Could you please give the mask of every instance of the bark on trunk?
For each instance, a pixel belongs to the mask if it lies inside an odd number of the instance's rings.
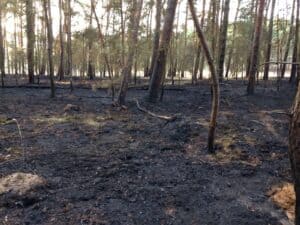
[[[166,10],[165,21],[163,28],[161,40],[158,51],[157,57],[155,61],[155,64],[151,78],[149,89],[148,98],[149,101],[155,102],[157,101],[159,96],[159,91],[161,86],[162,78],[165,76],[166,58],[168,53],[170,41],[171,39],[174,20],[177,3],[177,0],[168,0],[168,5]]]
[[[131,75],[132,65],[133,67],[134,56],[136,52],[138,37],[138,33],[141,14],[143,2],[143,0],[133,0],[132,6],[131,19],[130,17],[129,39],[128,48],[129,46],[128,56],[125,64],[122,70],[122,81],[118,96],[118,104],[123,105],[125,104],[126,95],[128,87],[128,82]]]
[[[59,0],[59,27],[60,51],[60,63],[58,73],[59,80],[63,80],[64,78],[65,72],[64,65],[65,67],[64,55],[65,47],[64,49],[65,35],[63,29],[62,12],[62,0]]]
[[[298,85],[298,90],[295,98],[293,107],[292,108],[292,116],[290,121],[289,140],[289,153],[291,165],[292,173],[294,180],[294,185],[296,196],[295,218],[295,224],[298,225],[300,224],[300,137],[300,86],[300,82]]]
[[[294,42],[293,53],[292,61],[293,63],[297,62],[298,58],[298,49],[299,31],[300,22],[299,20],[299,16],[300,0],[297,0],[296,15],[296,19],[295,36]],[[290,83],[294,82],[296,78],[297,66],[298,65],[293,64],[292,66],[290,79],[289,81]]]
[[[54,75],[53,56],[53,39],[52,22],[51,7],[50,0],[43,0],[43,5],[45,18],[47,29],[48,48],[48,52],[49,68],[49,74],[51,90],[51,98],[54,98],[55,96],[55,92]]]
[[[233,30],[232,39],[231,48],[228,55],[227,67],[226,68],[225,76],[227,79],[229,74],[232,58],[233,52],[235,45],[235,39],[236,35],[237,25],[236,23],[238,18],[241,0],[238,1],[238,5],[237,7],[234,21]]]
[[[4,83],[5,69],[5,57],[4,40],[2,30],[2,7],[0,4],[0,64],[1,80],[1,86],[4,87]]]
[[[270,61],[271,51],[272,44],[273,28],[273,22],[274,12],[276,0],[272,0],[272,5],[270,18],[269,27],[268,35],[267,40],[267,45],[265,61],[266,62]],[[264,74],[263,78],[264,80],[268,80],[269,76],[269,64],[265,64],[264,70]]]
[[[150,76],[152,75],[156,60],[158,54],[159,46],[160,33],[161,25],[161,12],[162,4],[161,0],[157,0],[156,3],[156,22],[154,34],[153,43],[152,54],[150,67],[148,73],[149,77]]]
[[[260,43],[261,32],[262,28],[263,16],[265,1],[266,0],[258,0],[259,7],[257,16],[256,21],[254,38],[252,50],[251,57],[250,67],[248,77],[248,82],[247,93],[250,95],[254,94],[255,79],[258,67],[258,62]]]
[[[197,76],[199,69],[199,67],[201,63],[201,51],[202,47],[200,43],[199,41],[197,49],[195,62],[193,72],[192,80],[192,84],[195,84],[197,81]],[[205,18],[205,12],[206,0],[203,0],[202,8],[201,19],[201,28],[203,29]],[[202,76],[199,77],[202,79]]]
[[[27,29],[26,28],[27,38],[27,57],[28,69],[28,73],[29,83],[34,83],[34,53],[35,33],[35,15],[34,11],[33,2],[32,0],[26,0],[26,19],[27,25],[26,23]]]
[[[283,61],[287,61],[287,60],[289,53],[290,48],[290,44],[293,38],[293,33],[294,29],[293,27],[295,16],[294,10],[295,8],[296,0],[293,0],[292,12],[290,22],[290,27],[289,32],[285,49],[284,58],[283,56]],[[284,78],[285,73],[286,69],[286,64],[283,64],[282,67],[281,74],[281,78]]]
[[[208,63],[211,74],[213,84],[212,85],[213,96],[212,101],[212,107],[210,119],[208,138],[208,148],[209,152],[214,152],[214,147],[215,131],[217,120],[217,116],[219,108],[219,84],[217,75],[213,59],[209,50],[207,42],[201,29],[199,22],[198,22],[196,13],[194,8],[193,1],[194,0],[188,0],[192,17],[193,19],[197,34],[202,46],[205,55]]]
[[[230,7],[229,9],[230,4],[230,0],[225,0],[224,7],[224,12],[223,21],[220,33],[219,44],[219,50],[218,69],[218,76],[220,81],[222,81],[223,80],[224,64],[226,50],[227,40],[227,31],[228,25],[229,13]]]

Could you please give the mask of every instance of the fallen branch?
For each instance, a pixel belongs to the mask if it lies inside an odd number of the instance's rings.
[[[160,118],[158,119],[166,120],[168,122],[172,122],[176,120],[178,118],[175,116],[166,116],[157,114],[150,111],[144,108],[139,104],[138,100],[136,100],[136,104],[138,109],[141,111],[146,113],[153,117]]]

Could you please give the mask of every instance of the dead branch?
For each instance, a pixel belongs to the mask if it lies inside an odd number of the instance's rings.
[[[168,122],[172,122],[176,120],[178,118],[175,116],[170,116],[160,115],[152,112],[144,108],[139,104],[138,100],[136,100],[136,104],[138,109],[141,111],[146,113],[153,117],[160,118],[158,119],[166,120]]]

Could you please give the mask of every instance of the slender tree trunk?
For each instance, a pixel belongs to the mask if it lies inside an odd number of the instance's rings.
[[[23,36],[23,29],[24,31],[23,24],[23,12],[22,9],[19,16],[20,20],[20,48],[22,49],[21,62],[21,67],[22,75],[25,75],[26,74],[25,69],[25,62],[23,52],[24,47]]]
[[[123,0],[120,0],[120,9],[121,25],[121,36],[122,52],[122,66],[124,66],[125,60],[125,23],[124,19],[123,6]]]
[[[90,38],[88,38],[88,75],[90,80],[93,80],[95,76],[95,70],[92,60],[92,44],[93,46],[92,39]],[[92,30],[92,18],[93,14],[92,5],[93,4],[92,1],[94,0],[91,0],[91,9],[89,21],[89,29]]]
[[[48,49],[49,70],[49,74],[51,90],[51,98],[54,98],[55,96],[55,92],[54,75],[53,56],[53,37],[52,24],[51,5],[50,0],[43,0],[43,5],[45,18],[47,30]]]
[[[298,50],[299,30],[300,22],[299,20],[300,0],[297,0],[296,15],[296,22],[294,43],[293,52],[292,62],[295,63],[297,62],[298,58]],[[297,65],[293,63],[291,71],[291,75],[289,81],[291,83],[295,81],[297,69]]]
[[[40,52],[40,56],[39,58],[41,63],[40,64],[39,70],[38,83],[39,83],[40,76],[41,76],[45,75],[46,71],[46,66],[47,48],[47,28],[46,30],[47,25],[45,21],[41,21],[42,25],[41,32],[42,32],[41,45]]]
[[[138,34],[139,26],[141,15],[143,0],[133,0],[132,5],[130,20],[129,36],[128,45],[129,49],[127,59],[125,64],[122,70],[122,81],[118,96],[118,104],[123,105],[125,104],[126,95],[128,87],[128,82],[131,75],[132,65],[133,67],[134,56],[136,51],[138,39]]]
[[[197,48],[196,56],[194,66],[192,80],[192,84],[196,83],[197,79],[197,75],[199,70],[199,66],[201,66],[201,49],[202,47],[200,42],[199,41]],[[200,24],[202,29],[203,29],[205,18],[205,12],[206,0],[203,0],[202,7],[201,20]],[[202,79],[202,75],[200,78]]]
[[[289,137],[289,154],[291,165],[292,173],[294,181],[294,187],[296,195],[295,217],[295,224],[298,225],[300,224],[300,138],[299,140],[300,134],[300,82],[298,85],[298,89],[294,102],[292,109],[292,114],[290,122]]]
[[[252,51],[251,56],[251,61],[250,65],[251,65],[249,70],[248,79],[247,93],[250,95],[254,94],[255,78],[256,74],[258,70],[258,59],[259,55],[260,41],[262,26],[263,18],[263,14],[265,2],[265,0],[258,0],[259,7],[256,21],[254,38],[253,43]]]
[[[67,0],[67,9],[65,14],[66,20],[67,21],[66,24],[67,30],[66,28],[67,38],[67,68],[66,73],[70,78],[70,84],[71,92],[73,89],[73,84],[72,65],[72,32],[71,28],[72,22],[72,13],[71,4],[71,0]]]
[[[59,28],[60,52],[60,62],[59,66],[58,73],[59,80],[63,80],[64,79],[65,71],[64,66],[65,68],[64,53],[65,49],[64,45],[65,41],[65,36],[63,28],[63,18],[62,14],[63,0],[59,0]]]
[[[188,0],[192,17],[193,19],[197,34],[202,46],[205,55],[208,63],[211,74],[213,84],[212,85],[213,96],[212,101],[212,108],[211,112],[209,128],[208,141],[208,148],[209,152],[214,152],[214,146],[215,132],[217,120],[217,116],[219,108],[219,84],[217,75],[212,56],[208,47],[208,45],[200,26],[200,25],[198,21],[193,2],[193,0]]]
[[[290,22],[290,27],[289,32],[285,49],[283,60],[284,62],[287,61],[288,55],[289,55],[290,45],[293,38],[293,34],[294,28],[293,29],[295,17],[295,10],[296,0],[293,0],[292,11]],[[285,73],[286,69],[286,64],[283,64],[282,67],[281,74],[281,78],[284,78]]]
[[[234,21],[233,30],[231,46],[228,56],[227,65],[225,75],[225,76],[227,79],[229,74],[232,58],[233,53],[235,46],[235,42],[237,26],[237,21],[240,9],[240,6],[241,0],[238,0],[238,4],[237,7]]]
[[[269,62],[270,61],[271,53],[272,42],[273,30],[273,22],[274,12],[276,0],[272,0],[271,13],[269,25],[269,28],[267,40],[267,46],[266,53],[265,62]],[[263,78],[264,80],[268,80],[269,76],[269,65],[271,64],[265,64],[264,69],[264,74]]]
[[[197,81],[197,76],[199,68],[200,61],[201,51],[201,47],[200,43],[199,43],[197,48],[196,55],[194,63],[194,67],[192,77],[192,84],[195,84]]]
[[[158,54],[159,46],[160,33],[161,25],[161,12],[162,4],[161,0],[156,0],[156,23],[154,33],[153,44],[151,60],[149,71],[149,76],[151,76],[152,75],[156,60]]]
[[[28,71],[29,83],[34,83],[34,53],[35,33],[35,14],[32,0],[26,0],[26,19],[27,25],[26,23],[27,29],[26,28],[27,38],[27,55]]]
[[[4,87],[4,83],[5,69],[5,57],[4,40],[2,26],[2,7],[0,4],[0,64],[1,80],[1,86]]]
[[[114,93],[115,93],[113,80],[112,71],[109,61],[109,57],[107,52],[105,40],[102,31],[99,19],[96,12],[95,7],[95,0],[92,0],[92,5],[91,3],[92,11],[93,11],[97,26],[98,32],[99,41],[100,45],[102,48],[102,54],[105,62],[103,72],[103,77],[105,77],[106,71],[107,69],[110,82],[110,86],[112,95],[112,99],[114,102]]]
[[[224,64],[225,58],[226,49],[227,41],[227,33],[228,25],[229,13],[230,7],[229,9],[230,4],[230,0],[225,0],[224,5],[224,12],[222,25],[219,38],[219,49],[218,68],[218,76],[220,81],[224,80],[223,79]]]
[[[250,36],[251,35],[250,41],[251,39],[251,45],[253,45],[254,40],[255,27],[257,15],[258,4],[257,4],[259,0],[253,0],[251,3],[251,11],[253,15],[252,18],[252,26],[251,30]],[[252,49],[251,49],[248,54],[246,68],[246,78],[249,74],[249,73],[251,65]]]
[[[17,16],[15,12],[14,14],[14,35],[13,33],[14,37],[14,69],[15,73],[14,71],[16,78],[18,74],[18,57],[17,50],[18,52],[17,39],[17,22],[16,18]]]
[[[166,10],[164,26],[163,28],[161,40],[156,60],[155,59],[155,64],[151,78],[149,89],[148,98],[149,101],[156,102],[158,99],[159,92],[161,85],[162,78],[164,77],[166,64],[166,59],[172,34],[172,31],[175,14],[177,4],[177,0],[168,0],[168,5]]]

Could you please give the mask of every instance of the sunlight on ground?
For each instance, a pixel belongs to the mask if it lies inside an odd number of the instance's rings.
[[[70,122],[71,120],[71,118],[69,117],[63,116],[59,116],[61,117],[44,117],[36,118],[35,121],[40,122],[47,122],[52,124],[63,123]]]
[[[63,115],[61,116],[45,117],[41,117],[34,119],[36,121],[40,123],[48,123],[52,125],[63,123],[76,123],[86,125],[92,127],[100,127],[106,119],[107,118],[105,118],[101,116],[94,117],[94,116],[85,115],[84,117],[80,116],[70,115]]]
[[[278,185],[273,186],[269,192],[268,190],[268,195],[271,199],[276,205],[284,210],[287,216],[290,220],[294,220],[295,214],[294,215],[295,199],[295,195],[294,188],[292,183],[284,183],[278,186]]]
[[[38,187],[42,186],[46,184],[46,181],[42,178],[37,175],[27,173],[17,172],[0,179],[0,194],[4,194],[10,192],[21,195],[25,194],[26,192]]]

